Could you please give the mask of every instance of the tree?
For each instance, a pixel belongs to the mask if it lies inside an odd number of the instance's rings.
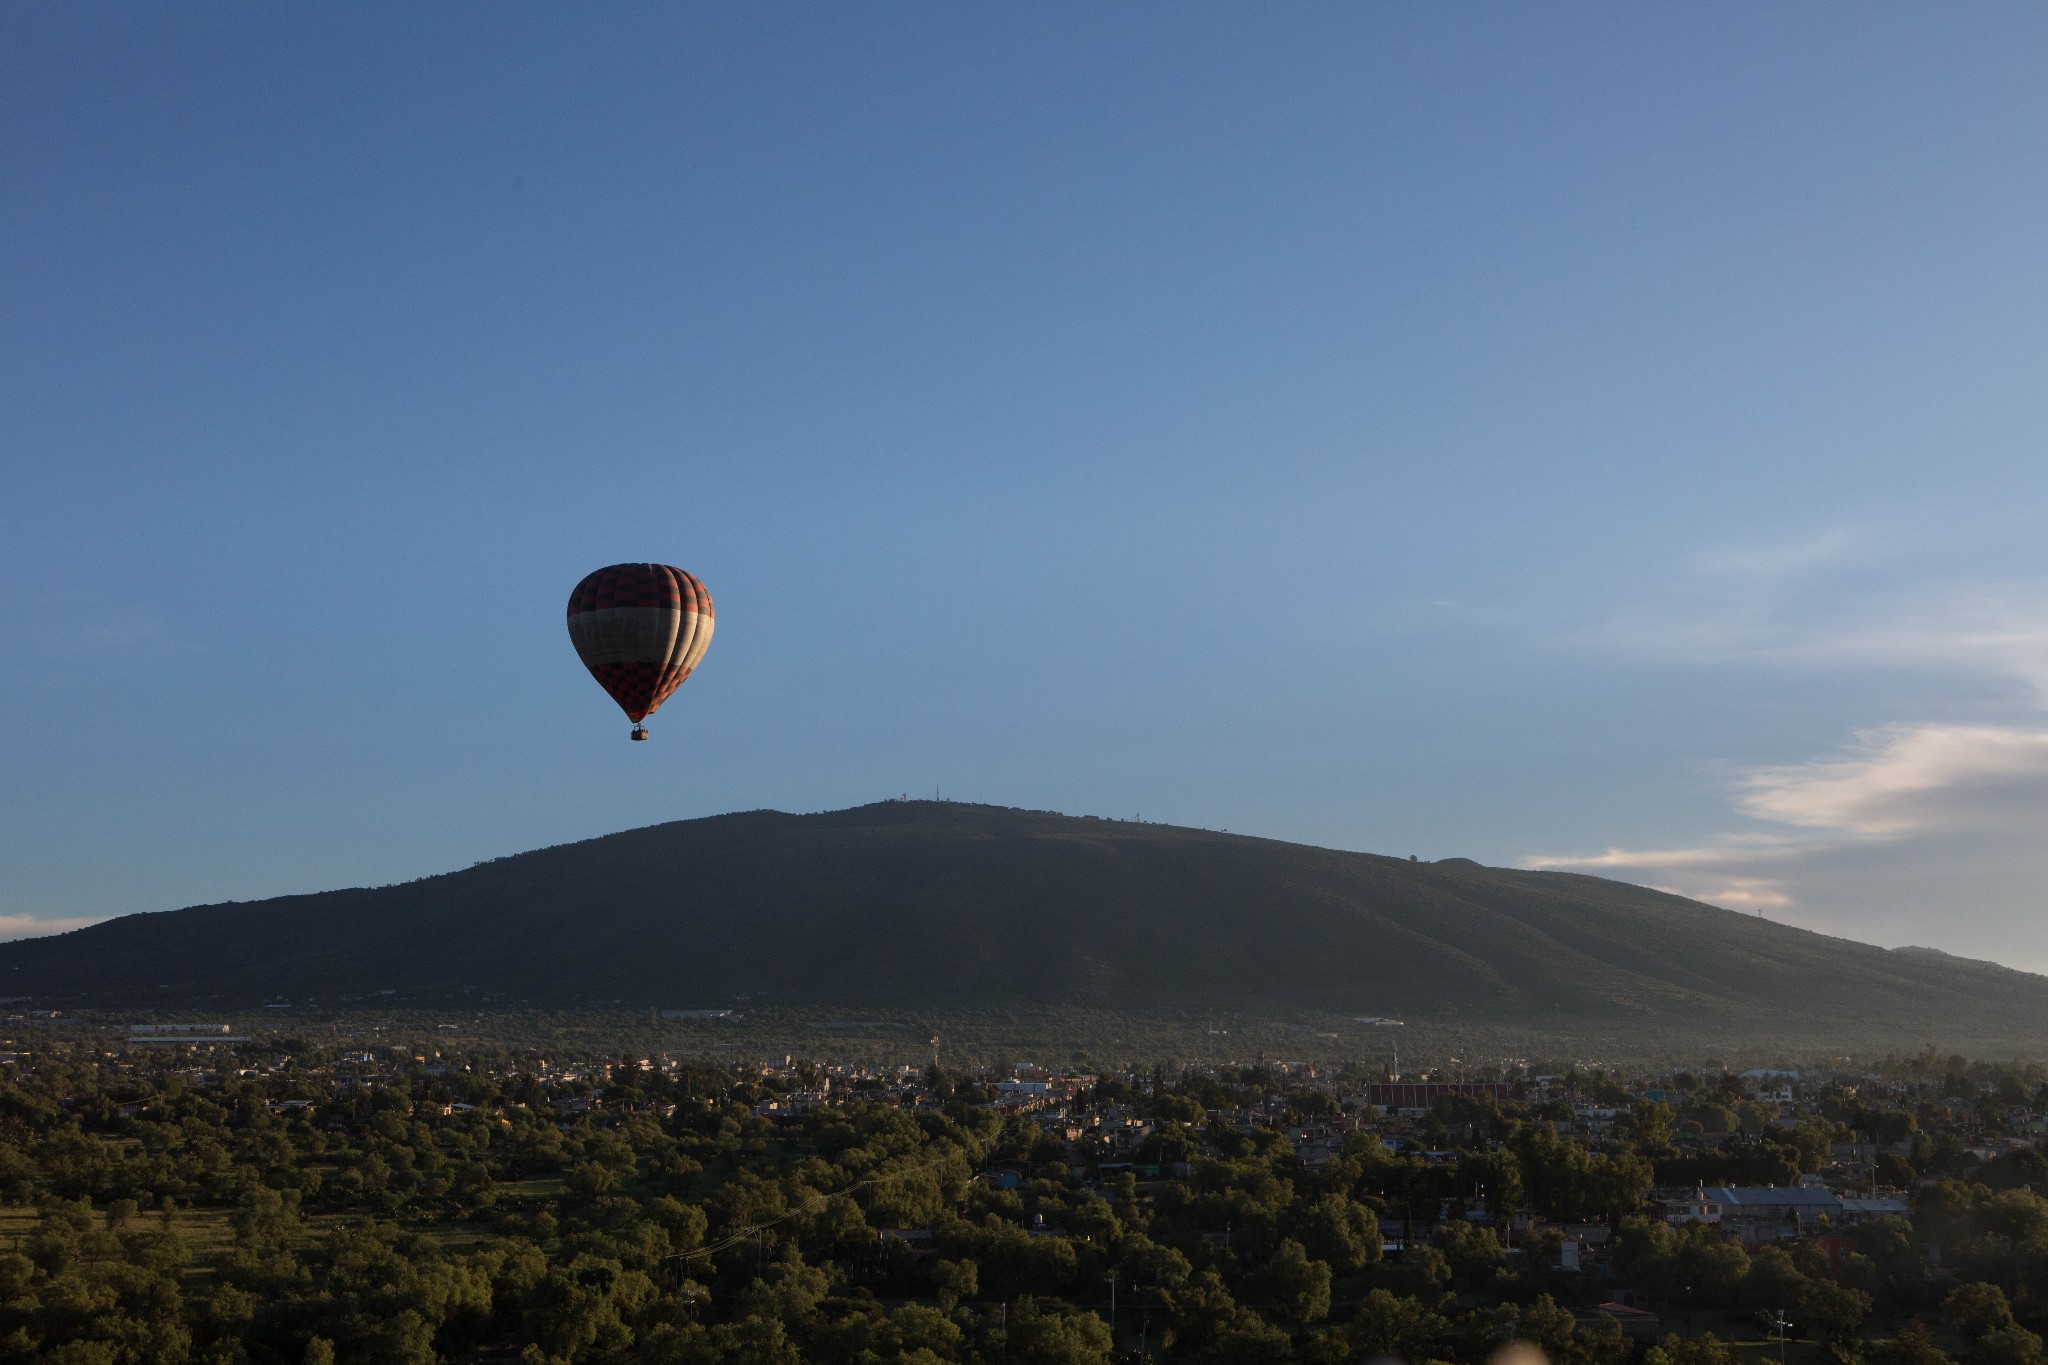
[[[1914,1225],[1901,1217],[1891,1216],[1857,1225],[1849,1231],[1860,1255],[1870,1261],[1877,1283],[1889,1301],[1916,1295],[1927,1278],[1926,1262],[1914,1240]]]
[[[1645,1353],[1644,1365],[1736,1365],[1735,1353],[1711,1331],[1696,1338],[1669,1336]]]
[[[1519,1326],[1517,1309],[1511,1304],[1500,1304],[1490,1308],[1474,1308],[1459,1317],[1456,1333],[1462,1357],[1469,1360],[1492,1360],[1515,1339]]]
[[[1624,1137],[1642,1157],[1654,1161],[1674,1154],[1671,1138],[1677,1116],[1669,1106],[1658,1100],[1643,1098],[1634,1101],[1620,1126]]]
[[[878,1345],[898,1355],[907,1355],[919,1351],[926,1351],[941,1359],[954,1358],[963,1337],[961,1330],[944,1312],[918,1304],[906,1304],[890,1313],[878,1336]]]
[[[1453,1272],[1449,1261],[1441,1251],[1432,1245],[1411,1246],[1401,1254],[1400,1267],[1403,1279],[1412,1292],[1425,1295],[1436,1295],[1449,1286]]]
[[[1586,1178],[1589,1205],[1609,1220],[1610,1226],[1617,1225],[1622,1218],[1641,1211],[1654,1182],[1653,1168],[1647,1160],[1631,1151],[1619,1151],[1594,1157],[1588,1167]]]
[[[1327,1262],[1335,1274],[1351,1274],[1379,1259],[1381,1242],[1377,1219],[1372,1210],[1341,1194],[1326,1194],[1288,1222],[1291,1233],[1302,1243],[1314,1259]]]
[[[528,1328],[534,1341],[554,1357],[572,1361],[593,1348],[622,1349],[630,1345],[634,1336],[622,1318],[612,1292],[618,1281],[619,1264],[584,1255],[563,1266],[552,1269],[536,1285],[528,1306]]]
[[[1996,1190],[2023,1188],[2048,1188],[2048,1158],[2032,1148],[2019,1148],[2001,1155],[1983,1164],[1973,1175],[1973,1179]]]
[[[1976,1338],[1969,1356],[1970,1365],[2041,1365],[2044,1358],[2042,1337],[2014,1323],[1989,1330]]]
[[[1436,1245],[1446,1259],[1456,1277],[1470,1287],[1478,1288],[1488,1284],[1506,1258],[1497,1236],[1489,1226],[1454,1219],[1438,1228]]]
[[[1198,1357],[1206,1365],[1292,1365],[1295,1356],[1287,1333],[1260,1320],[1254,1315],[1248,1315],[1214,1338]]]
[[[1581,1328],[1575,1336],[1575,1349],[1578,1365],[1625,1365],[1632,1357],[1633,1349],[1617,1320],[1603,1315],[1593,1322]]]
[[[1693,1118],[1699,1125],[1702,1132],[1715,1135],[1733,1133],[1739,1125],[1739,1119],[1735,1111],[1722,1104],[1713,1102],[1704,1102],[1697,1105],[1690,1111]]]
[[[814,1316],[820,1303],[831,1289],[831,1277],[822,1269],[806,1264],[793,1249],[784,1258],[768,1266],[741,1296],[741,1311],[751,1317],[774,1317],[793,1327],[807,1324]]]
[[[977,1263],[971,1259],[962,1258],[958,1260],[938,1260],[933,1265],[933,1280],[941,1306],[950,1313],[962,1300],[973,1298],[979,1288]]]
[[[711,1330],[709,1360],[722,1365],[804,1365],[802,1356],[788,1339],[782,1323],[775,1319],[748,1318],[715,1327]]]
[[[1398,1296],[1385,1289],[1373,1289],[1360,1306],[1350,1326],[1350,1336],[1355,1352],[1364,1357],[1387,1357],[1403,1361],[1420,1362],[1432,1352],[1436,1338],[1449,1326],[1447,1320],[1414,1298]]]
[[[1547,1359],[1554,1362],[1566,1362],[1573,1352],[1576,1321],[1573,1314],[1560,1306],[1548,1295],[1540,1295],[1536,1301],[1521,1312],[1516,1328],[1519,1337],[1539,1348]]]
[[[1676,1257],[1676,1234],[1663,1220],[1636,1215],[1624,1218],[1610,1236],[1608,1245],[1615,1272],[1624,1282],[1660,1298],[1673,1295]]]
[[[1954,1365],[1953,1359],[1933,1344],[1924,1323],[1915,1318],[1901,1329],[1895,1338],[1874,1343],[1865,1351],[1869,1365]]]
[[[1831,1343],[1844,1344],[1856,1339],[1857,1329],[1872,1307],[1872,1297],[1863,1291],[1844,1287],[1835,1281],[1822,1278],[1811,1281],[1806,1308]]]
[[[1326,1326],[1316,1330],[1293,1348],[1292,1354],[1295,1365],[1353,1365],[1354,1353],[1347,1334],[1340,1329]]]
[[[1169,1331],[1190,1347],[1200,1350],[1243,1317],[1245,1310],[1240,1308],[1217,1272],[1211,1268],[1194,1275],[1179,1289],[1167,1296],[1171,1320]]]
[[[231,1215],[230,1224],[237,1242],[250,1249],[267,1250],[286,1244],[303,1226],[297,1210],[301,1199],[296,1191],[283,1192],[265,1187],[257,1187],[244,1194],[236,1211]]]
[[[415,1310],[408,1307],[387,1320],[378,1333],[375,1358],[383,1365],[437,1365],[439,1357],[433,1348],[433,1327]]]
[[[57,1346],[40,1357],[46,1365],[120,1365],[119,1347],[114,1343],[102,1341],[73,1341]]]
[[[1458,1182],[1463,1191],[1476,1191],[1485,1199],[1490,1221],[1496,1226],[1504,1226],[1526,1197],[1520,1160],[1511,1151],[1473,1153],[1461,1159],[1458,1169]]]
[[[1679,1301],[1688,1306],[1732,1306],[1738,1301],[1742,1284],[1751,1267],[1751,1260],[1736,1238],[1699,1222],[1689,1222],[1674,1232],[1671,1286]]]
[[[1744,1282],[1746,1296],[1757,1307],[1780,1313],[1789,1313],[1803,1308],[1814,1291],[1813,1283],[1782,1248],[1772,1247],[1759,1254],[1753,1261]]]
[[[1508,1141],[1519,1165],[1526,1198],[1545,1219],[1557,1220],[1581,1213],[1587,1205],[1587,1175],[1589,1160],[1584,1147],[1559,1136],[1548,1122],[1520,1123]]]
[[[1943,1303],[1943,1312],[1958,1329],[1974,1339],[1969,1358],[1970,1365],[2041,1365],[2044,1349],[2041,1337],[2017,1324],[2004,1291],[1994,1283],[1974,1282],[1958,1286]]]
[[[1009,1360],[1016,1365],[1108,1365],[1113,1345],[1107,1324],[1091,1313],[1057,1315],[1039,1314],[1021,1318],[1010,1329],[1007,1343]]]
[[[1277,1250],[1255,1274],[1254,1291],[1261,1304],[1270,1306],[1276,1314],[1301,1330],[1310,1322],[1326,1316],[1330,1308],[1331,1270],[1327,1264],[1310,1259],[1302,1244],[1292,1239],[1284,1239]]]
[[[2013,1325],[2015,1320],[2007,1297],[1998,1285],[1980,1282],[1973,1282],[1957,1287],[1943,1303],[1943,1314],[1962,1332],[1973,1337],[2000,1328]]]

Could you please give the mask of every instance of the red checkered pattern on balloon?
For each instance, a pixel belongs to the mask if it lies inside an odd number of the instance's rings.
[[[666,565],[644,563],[607,566],[586,576],[571,594],[567,615],[610,608],[669,610],[714,621],[715,613],[710,594],[692,574]],[[587,665],[596,679],[636,724],[652,713],[691,675],[692,669],[663,662],[619,661]]]
[[[716,618],[711,596],[693,575],[667,565],[644,563],[607,566],[586,576],[571,594],[567,614],[613,607],[681,609]]]

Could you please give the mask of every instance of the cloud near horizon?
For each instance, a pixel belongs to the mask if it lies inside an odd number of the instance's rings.
[[[0,914],[0,942],[60,934],[102,922],[109,916],[59,918],[47,918],[22,914]]]
[[[2048,805],[2048,729],[1928,724],[1892,726],[1862,734],[1841,754],[1802,763],[1753,769],[1737,779],[1733,804],[1741,815],[1810,833],[1753,832],[1725,835],[1694,847],[1638,849],[1611,847],[1595,855],[1532,855],[1524,865],[1540,869],[1660,873],[1676,882],[1658,888],[1739,909],[1788,908],[1798,903],[1790,884],[1798,863],[1855,847],[1955,832],[2036,834]]]
[[[1780,881],[1764,878],[1735,877],[1723,879],[1707,897],[1691,893],[1677,887],[1652,886],[1657,890],[1694,899],[1703,899],[1729,909],[1762,911],[1790,907],[1795,903]]]
[[[1529,867],[1646,874],[1662,889],[1736,909],[1760,911],[1798,907],[1800,883],[1870,863],[1880,848],[1909,855],[1956,836],[2040,845],[2048,824],[2048,727],[1927,721],[1896,723],[1860,730],[1834,754],[1798,762],[1754,767],[1741,771],[1728,790],[1732,812],[1765,828],[1719,834],[1691,846],[1631,849],[1613,846],[1597,854],[1538,854],[1524,860]],[[2025,689],[2030,707],[2048,707],[2048,585],[2023,582],[1921,586],[1885,597],[1831,591],[1820,579],[1860,545],[1852,534],[1831,533],[1788,546],[1705,552],[1689,560],[1688,606],[1616,619],[1576,641],[1645,661],[1742,667],[1924,670],[1966,674]]]
[[[1891,726],[1859,735],[1852,751],[1840,757],[1754,770],[1743,779],[1736,807],[1760,820],[1877,838],[1896,837],[1944,828],[1985,829],[2011,820],[2036,825],[2048,791],[2048,730],[1975,725],[1928,724]]]

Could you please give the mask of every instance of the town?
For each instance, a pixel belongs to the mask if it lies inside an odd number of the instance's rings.
[[[1272,1060],[1146,1071],[1028,1063],[882,1065],[787,1055],[746,1060],[638,1051],[562,1056],[448,1027],[379,1043],[337,1042],[207,1023],[72,1026],[20,1018],[0,1057],[0,1216],[10,1253],[0,1260],[0,1360],[129,1361],[1274,1361],[1483,1361],[1508,1341],[1529,1341],[1566,1365],[1724,1365],[1742,1359],[1884,1365],[2022,1365],[2039,1360],[2048,1281],[2048,1070],[1935,1053],[1818,1068],[1633,1072],[1592,1062],[1417,1067]]]

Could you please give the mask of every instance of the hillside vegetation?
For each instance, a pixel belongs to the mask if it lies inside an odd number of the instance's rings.
[[[868,1005],[946,1009],[1070,1005],[1127,1011],[1262,1008],[1499,1025],[1706,1028],[1810,1042],[1836,1037],[1913,1046],[1932,1038],[1994,1040],[2022,1050],[2048,1041],[2048,978],[1925,951],[1890,951],[1792,928],[1644,888],[1580,875],[1487,868],[1461,858],[1431,864],[1190,829],[951,803],[891,802],[817,815],[752,812],[660,825],[519,855],[411,883],[125,917],[58,937],[0,945],[0,991],[58,1005],[211,1003],[439,997],[559,1005]]]

